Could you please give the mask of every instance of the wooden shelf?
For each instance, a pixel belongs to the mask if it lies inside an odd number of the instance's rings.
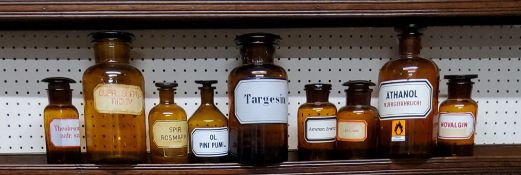
[[[151,28],[174,27],[178,28],[195,27],[217,28],[236,27],[284,27],[345,26],[390,26],[406,22],[425,23],[431,25],[495,24],[521,24],[521,1],[515,0],[380,0],[267,0],[260,1],[254,0],[221,1],[197,0],[173,1],[147,1],[143,0],[125,1],[79,0],[70,1],[56,0],[25,0],[23,1],[0,1],[0,21],[3,29],[47,29],[70,28],[84,29],[97,28]]]
[[[436,157],[428,159],[415,159],[401,160],[379,159],[349,160],[307,161],[300,161],[292,160],[278,165],[262,167],[242,166],[236,163],[192,164],[147,164],[125,165],[106,165],[84,164],[45,164],[45,155],[4,155],[0,156],[0,174],[58,174],[62,175],[71,174],[246,174],[263,173],[276,174],[299,173],[339,173],[343,174],[352,173],[368,173],[372,174],[383,173],[404,173],[415,174],[428,173],[445,174],[454,173],[458,174],[467,173],[521,173],[521,145],[492,145],[488,146],[476,146],[475,151],[475,155],[470,157]],[[290,152],[291,159],[295,159],[295,152]]]

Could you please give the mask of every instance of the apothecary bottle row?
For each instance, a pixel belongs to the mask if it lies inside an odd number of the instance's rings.
[[[448,75],[449,98],[438,107],[439,70],[435,63],[419,56],[421,47],[421,34],[417,25],[410,24],[396,28],[399,32],[399,58],[389,61],[381,68],[378,83],[362,80],[346,80],[346,106],[339,109],[329,102],[330,84],[315,83],[305,85],[306,102],[300,106],[297,113],[298,127],[298,157],[303,160],[316,160],[387,157],[397,158],[428,157],[438,154],[450,156],[455,155],[472,155],[477,105],[471,98],[473,79],[478,75]],[[280,36],[267,33],[251,33],[238,36],[235,41],[240,48],[243,64],[230,72],[228,79],[229,119],[214,105],[213,98],[216,80],[198,80],[193,83],[200,84],[201,105],[188,120],[187,113],[175,103],[174,97],[177,84],[173,81],[155,83],[159,94],[159,103],[148,112],[150,154],[153,162],[163,163],[212,162],[239,162],[245,164],[271,164],[286,161],[288,154],[288,77],[284,69],[274,63],[273,55]],[[144,108],[144,78],[140,71],[129,64],[130,43],[134,37],[131,33],[116,31],[92,32],[96,63],[85,71],[83,77],[83,92],[85,104],[86,161],[96,163],[132,163],[143,162],[146,158],[146,112]],[[71,89],[69,85],[75,80],[62,77],[50,77],[42,81],[48,83],[49,104],[44,111],[48,161],[52,163],[78,162],[80,158],[79,120],[77,110],[71,103]],[[379,86],[377,107],[371,106],[372,86]]]

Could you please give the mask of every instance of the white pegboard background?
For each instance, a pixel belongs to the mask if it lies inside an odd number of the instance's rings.
[[[232,69],[240,64],[239,52],[233,41],[236,35],[251,32],[270,32],[278,34],[283,38],[277,51],[275,62],[285,68],[289,75],[290,100],[289,109],[289,139],[290,149],[295,149],[297,143],[296,114],[298,106],[305,101],[304,84],[321,82],[334,84],[330,100],[339,108],[345,105],[345,95],[341,83],[349,80],[364,79],[377,82],[379,69],[386,61],[397,56],[397,37],[393,28],[294,28],[290,29],[235,29],[181,30],[134,30],[136,38],[132,45],[132,64],[143,72],[146,82],[146,114],[158,100],[154,85],[155,81],[176,81],[180,83],[175,100],[191,115],[199,105],[199,95],[194,80],[203,79],[218,79],[215,102],[224,113],[228,113],[226,89],[227,76]],[[87,36],[91,31],[0,31],[0,132],[0,153],[40,153],[45,152],[42,111],[47,104],[46,84],[38,81],[48,76],[67,76],[79,82],[85,69],[94,64],[92,44]],[[479,102],[478,121],[475,140],[476,144],[504,144],[521,143],[520,105],[521,73],[521,26],[454,26],[452,27],[430,27],[424,31],[422,56],[433,59],[441,69],[441,76],[448,74],[480,74],[474,89],[473,98]],[[73,84],[74,103],[82,116],[83,110],[81,84]],[[440,101],[446,98],[446,81],[442,80],[440,90]],[[373,93],[372,105],[376,106],[376,93]]]

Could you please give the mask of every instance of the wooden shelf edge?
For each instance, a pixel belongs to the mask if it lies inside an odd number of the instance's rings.
[[[496,24],[498,18],[501,23],[515,24],[521,23],[521,1],[511,0],[417,0],[381,0],[377,1],[363,0],[306,0],[302,1],[278,0],[257,1],[253,0],[231,1],[143,1],[70,1],[53,0],[39,1],[34,0],[21,2],[11,1],[0,2],[0,21],[5,26],[12,28],[62,28],[73,27],[81,28],[88,27],[92,28],[92,23],[97,23],[101,26],[135,28],[135,23],[140,23],[139,28],[176,27],[182,26],[187,27],[251,27],[247,20],[259,20],[262,26],[308,26],[389,25],[405,20],[434,24],[451,24],[455,23],[468,24]],[[61,25],[46,25],[50,23],[55,24],[65,23]],[[164,24],[165,21],[177,24]],[[230,22],[223,25],[222,22]]]
[[[75,164],[45,164],[45,155],[6,155],[0,156],[0,174],[20,174],[24,173],[31,174],[48,174],[52,173],[71,174],[143,174],[247,174],[262,173],[275,174],[298,173],[369,173],[373,174],[402,173],[420,174],[425,173],[441,173],[445,174],[452,173],[521,173],[521,145],[492,145],[488,146],[476,146],[475,151],[475,156],[463,157],[436,157],[428,159],[372,159],[350,160],[305,161],[290,161],[277,165],[260,167],[252,166],[245,166],[235,163],[191,164],[151,164],[117,165]]]

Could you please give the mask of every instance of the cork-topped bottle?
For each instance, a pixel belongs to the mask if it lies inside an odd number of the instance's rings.
[[[372,91],[371,86],[375,86],[375,84],[369,81],[363,80],[353,80],[342,84],[349,87],[345,90],[347,96],[346,101],[346,105],[339,110],[337,116],[337,155],[341,158],[347,159],[354,158],[369,158],[377,156],[378,137],[380,127],[379,123],[378,112],[376,108],[371,105],[371,95]]]
[[[198,84],[201,84],[200,90],[201,98],[201,105],[190,118],[188,122],[190,137],[190,152],[189,156],[191,162],[206,162],[204,163],[213,162],[213,163],[220,162],[224,162],[228,154],[229,134],[227,124],[228,121],[226,117],[214,104],[214,88],[212,84],[217,84],[217,80],[209,80],[207,81],[194,81]]]
[[[331,88],[331,84],[325,84],[317,83],[315,84],[309,84],[305,85],[306,97],[306,102],[299,107],[298,112],[298,152],[300,160],[324,160],[333,159],[334,155],[336,135],[336,114],[337,110],[335,105],[329,102],[329,96]]]
[[[447,86],[448,84],[448,97],[440,106],[438,137],[438,153],[445,156],[469,156],[473,155],[475,129],[477,116],[478,104],[471,98],[473,82],[470,80],[479,77],[475,74],[470,75],[447,75],[443,78],[448,79]]]
[[[149,114],[149,126],[150,150],[152,162],[157,163],[186,163],[188,160],[188,129],[187,116],[185,110],[174,103],[174,97],[175,91],[178,84],[174,82],[165,82],[163,83],[155,83],[155,86],[158,87],[159,95],[159,104],[158,104],[152,108]]]
[[[228,87],[228,91],[230,102],[230,116],[228,124],[230,131],[230,153],[239,163],[254,164],[265,164],[278,163],[287,160],[288,140],[288,92],[287,75],[285,71],[282,67],[273,64],[273,55],[275,51],[275,47],[280,37],[274,34],[260,33],[252,33],[239,36],[236,39],[238,45],[241,46],[240,50],[243,61],[243,65],[233,69],[229,75]]]
[[[50,77],[42,80],[42,82],[48,83],[48,95],[49,103],[44,110],[44,124],[47,155],[47,163],[78,163],[81,161],[80,138],[80,125],[78,111],[72,104],[72,90],[70,87],[70,83],[75,83],[75,81],[69,78],[61,77]]]
[[[84,72],[83,79],[83,92],[85,103],[85,120],[87,157],[89,162],[100,163],[98,162],[117,163],[131,163],[144,161],[146,153],[146,145],[144,101],[144,79],[140,71],[129,64],[130,44],[133,36],[131,33],[115,31],[107,31],[105,32],[97,32],[90,34],[94,40],[95,62],[96,64],[90,67]]]
[[[379,94],[378,109],[381,121],[380,142],[380,148],[384,153],[396,158],[413,157],[427,157],[431,155],[435,145],[436,135],[433,127],[438,111],[438,96],[439,74],[438,68],[434,62],[428,59],[424,59],[419,56],[421,47],[421,34],[417,25],[411,24],[398,28],[400,32],[399,39],[399,58],[390,60],[381,68],[379,76]]]

